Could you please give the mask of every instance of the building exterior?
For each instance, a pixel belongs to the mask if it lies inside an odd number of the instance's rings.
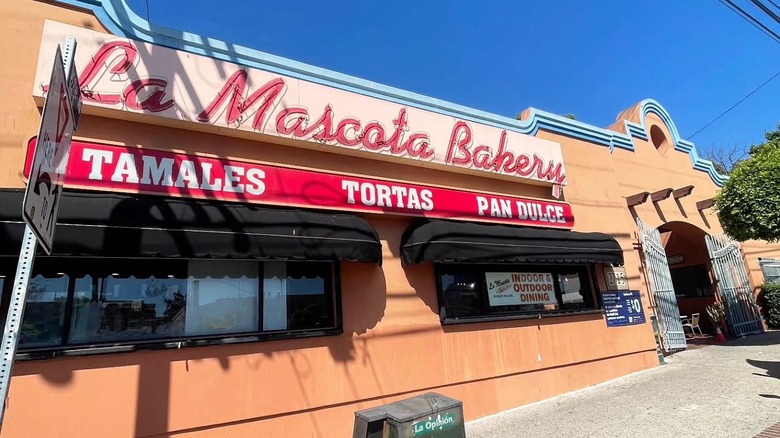
[[[656,102],[648,99],[620,113],[612,127],[600,128],[530,108],[517,120],[477,111],[144,22],[121,1],[58,1],[8,0],[0,4],[0,53],[11,62],[1,70],[7,96],[0,103],[0,272],[6,308],[21,238],[20,202],[56,48],[69,35],[79,41],[75,60],[84,102],[83,116],[73,140],[52,257],[37,257],[1,436],[36,436],[347,436],[356,411],[432,390],[463,401],[465,419],[469,420],[659,365],[651,314],[658,317],[664,350],[686,348],[680,315],[691,316],[718,298],[726,303],[732,336],[762,331],[752,295],[763,279],[757,258],[780,256],[780,247],[762,242],[735,243],[723,238],[710,201],[724,180],[679,134],[668,112]]]

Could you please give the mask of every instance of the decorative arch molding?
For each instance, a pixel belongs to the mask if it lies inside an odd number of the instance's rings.
[[[635,150],[633,137],[648,141],[648,130],[645,123],[646,114],[652,113],[661,118],[671,135],[675,150],[686,153],[690,156],[693,169],[707,173],[717,186],[722,186],[727,178],[717,172],[711,162],[699,156],[693,143],[682,138],[667,111],[656,100],[646,99],[637,105],[640,115],[639,122],[626,120],[623,116],[628,110],[618,115],[618,124],[623,121],[625,133],[594,126],[534,108],[530,108],[523,113],[524,117],[520,120],[498,115],[376,83],[215,39],[150,23],[133,12],[124,0],[53,0],[58,3],[91,11],[110,33],[128,38],[275,73],[408,106],[430,111],[523,134],[536,135],[539,129],[607,147],[612,151],[616,147],[631,151]]]

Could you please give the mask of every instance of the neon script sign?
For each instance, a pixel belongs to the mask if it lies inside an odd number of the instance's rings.
[[[415,108],[401,106],[382,100],[257,70],[248,70],[233,64],[147,44],[142,44],[63,24],[46,21],[41,53],[48,53],[48,46],[56,43],[64,34],[73,34],[80,40],[82,58],[75,60],[80,68],[79,81],[85,104],[219,127],[223,127],[307,142],[306,146],[338,152],[347,150],[360,151],[424,166],[445,166],[450,170],[469,170],[522,178],[553,185],[555,194],[567,180],[559,144],[552,142]],[[39,76],[45,67],[43,58],[39,63]],[[45,85],[33,92],[42,96]],[[35,82],[43,85],[44,78]]]

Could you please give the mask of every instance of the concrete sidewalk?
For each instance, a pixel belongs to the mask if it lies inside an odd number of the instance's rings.
[[[710,437],[749,438],[780,421],[780,330],[725,343],[678,353],[667,359],[668,364],[578,391],[473,421],[466,425],[467,438],[566,437]]]

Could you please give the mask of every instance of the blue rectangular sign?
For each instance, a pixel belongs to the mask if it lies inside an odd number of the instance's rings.
[[[601,293],[602,300],[606,315],[606,322],[608,327],[617,327],[631,325],[641,324],[645,323],[645,317],[640,295],[640,291],[636,290],[630,291],[606,292]]]

